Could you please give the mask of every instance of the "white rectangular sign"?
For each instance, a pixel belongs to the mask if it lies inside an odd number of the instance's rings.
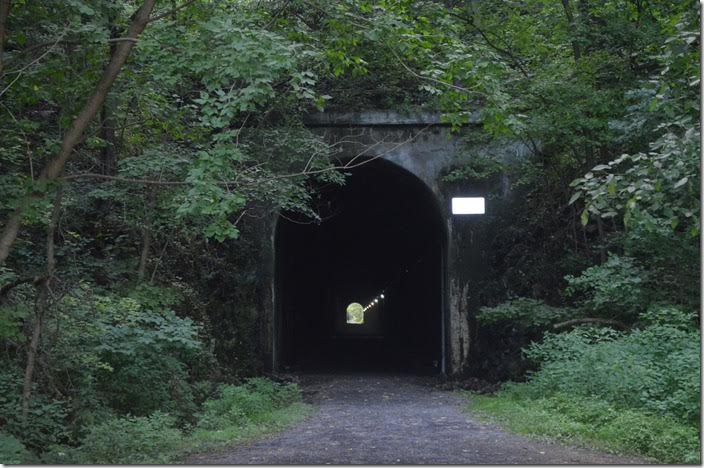
[[[452,197],[452,214],[485,214],[485,201],[484,197]]]

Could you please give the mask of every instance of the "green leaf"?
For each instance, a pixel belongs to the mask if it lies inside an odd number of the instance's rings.
[[[574,193],[568,202],[568,206],[569,205],[573,204],[576,200],[578,200],[582,194],[582,192],[580,191],[578,191]]]
[[[586,226],[588,224],[589,218],[589,214],[588,209],[585,208],[582,213],[580,219],[582,226]]]
[[[681,187],[687,183],[688,179],[688,177],[684,177],[677,182],[675,183],[674,188],[678,188]]]

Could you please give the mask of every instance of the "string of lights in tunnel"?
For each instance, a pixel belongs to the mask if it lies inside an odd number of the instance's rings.
[[[354,325],[360,325],[364,324],[364,316],[365,312],[377,306],[385,299],[388,292],[391,289],[402,280],[403,276],[407,274],[425,258],[429,253],[431,249],[429,248],[414,261],[404,269],[402,269],[400,273],[382,289],[380,293],[370,300],[370,302],[365,306],[357,302],[353,302],[348,305],[346,310],[347,314],[347,324]]]

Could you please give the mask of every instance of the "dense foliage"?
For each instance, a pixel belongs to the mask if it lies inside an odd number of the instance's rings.
[[[505,173],[516,195],[494,228],[489,269],[483,279],[476,365],[470,370],[491,379],[529,379],[521,397],[561,411],[555,400],[574,394],[570,410],[612,415],[601,428],[671,424],[660,440],[653,440],[654,429],[618,447],[648,453],[656,447],[687,447],[653,455],[667,461],[690,461],[699,413],[700,195],[699,9],[695,0],[556,0],[455,2],[396,0],[323,2],[319,0],[202,0],[177,2],[77,0],[38,2],[0,0],[0,341],[0,444],[3,461],[26,460],[141,463],[167,460],[188,437],[235,437],[225,429],[257,422],[295,399],[296,390],[259,380],[242,381],[262,371],[257,345],[257,279],[266,217],[280,208],[319,220],[314,187],[345,182],[334,148],[304,126],[304,115],[323,108],[438,109],[455,129],[477,117],[482,127],[466,143],[521,142],[530,154],[512,167],[491,158],[471,158],[444,175],[444,183],[485,180]]]

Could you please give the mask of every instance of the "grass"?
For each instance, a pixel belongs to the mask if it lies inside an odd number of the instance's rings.
[[[578,446],[600,449],[612,453],[638,456],[669,464],[700,464],[700,445],[698,428],[668,418],[628,409],[620,409],[602,401],[558,395],[548,398],[532,399],[521,397],[515,386],[512,392],[503,391],[493,396],[466,394],[471,402],[466,409],[484,420],[494,422],[511,432],[536,437],[552,439]]]
[[[262,414],[256,420],[243,425],[231,425],[216,429],[196,429],[187,437],[178,453],[178,458],[182,458],[190,454],[217,449],[239,443],[247,442],[266,435],[280,431],[303,420],[312,413],[312,406],[301,402],[296,402],[291,405]]]

